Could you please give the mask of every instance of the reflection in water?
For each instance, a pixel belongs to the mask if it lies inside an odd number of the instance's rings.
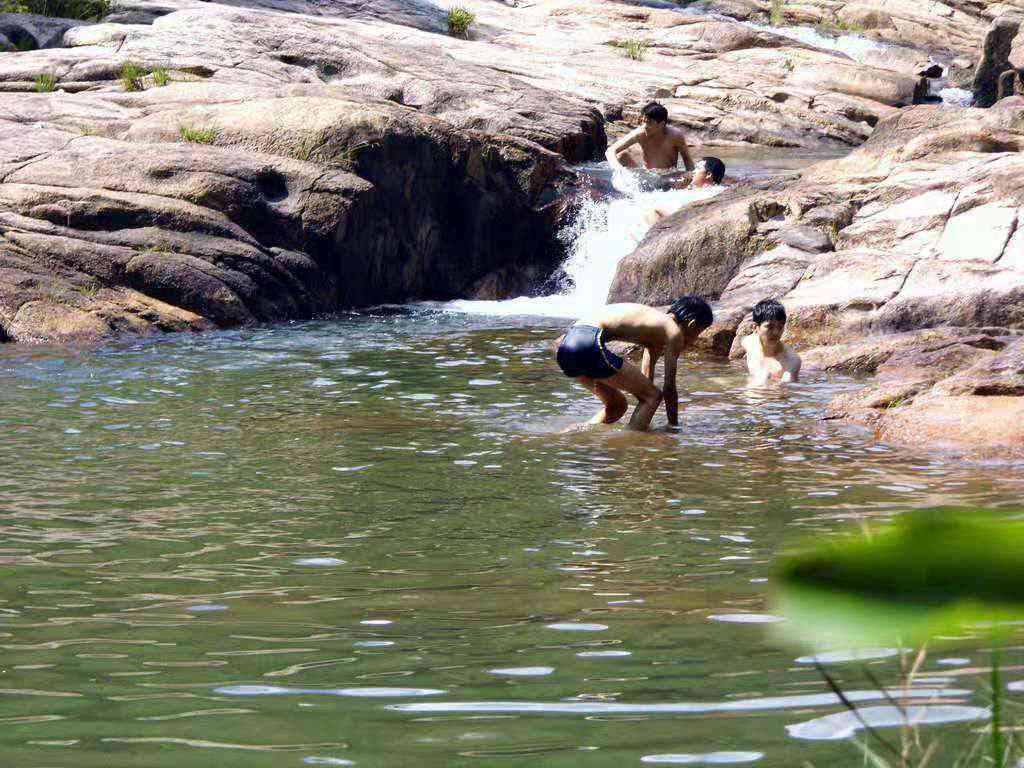
[[[660,416],[651,435],[604,427],[558,434],[593,414],[593,398],[556,371],[548,348],[555,326],[426,311],[382,310],[375,315],[197,336],[166,337],[97,351],[5,348],[0,357],[4,473],[0,481],[0,630],[3,763],[21,766],[225,766],[494,764],[524,756],[531,766],[623,766],[654,757],[761,753],[764,765],[820,764],[851,757],[846,744],[790,737],[785,726],[843,712],[812,666],[772,640],[764,623],[774,554],[793,542],[935,502],[1011,507],[1019,498],[1020,474],[902,453],[817,419],[824,402],[852,383],[813,377],[797,388],[750,396],[742,369],[720,361],[687,359],[681,376],[682,425],[669,430]],[[974,684],[977,641],[966,639],[945,647],[909,693],[926,718],[985,703]],[[859,700],[884,704],[851,663],[833,671]],[[896,682],[897,659],[879,652],[872,668],[887,683]],[[943,738],[970,740],[969,727],[950,724]],[[939,690],[932,671],[955,677],[957,689]]]
[[[866,725],[872,728],[931,725],[932,724],[989,720],[989,709],[979,707],[935,704],[931,706],[913,706],[899,707],[888,705],[859,708],[859,717],[848,711],[840,712],[786,727],[789,734],[795,738],[815,740],[836,740],[849,738]]]
[[[455,702],[403,704],[389,705],[390,709],[407,712],[434,713],[468,712],[483,713],[592,714],[638,714],[748,712],[799,708],[841,704],[839,697],[833,694],[815,694],[811,695],[774,697],[758,699],[743,699],[725,702],[632,704],[564,702]],[[877,691],[843,691],[846,698],[852,702],[879,700],[892,696],[908,699],[965,696],[971,692],[963,689],[931,690],[914,688],[909,690]]]

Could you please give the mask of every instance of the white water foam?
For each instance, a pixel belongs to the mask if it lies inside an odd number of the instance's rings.
[[[691,190],[648,191],[642,188],[645,178],[632,172],[614,176],[613,184],[625,197],[586,203],[581,209],[573,225],[561,234],[569,244],[569,255],[563,266],[565,277],[557,294],[539,297],[522,297],[501,301],[482,301],[460,300],[447,303],[444,308],[450,311],[497,316],[539,316],[563,318],[578,318],[604,306],[619,262],[634,250],[649,228],[647,216],[654,207],[666,211],[674,211],[685,205],[718,195],[725,187],[715,186]]]
[[[946,106],[961,107],[970,107],[973,101],[973,92],[962,88],[950,86],[940,89],[938,94]]]
[[[757,30],[771,33],[797,41],[820,49],[839,52],[848,56],[855,61],[862,63],[871,53],[885,49],[889,46],[855,34],[847,34],[831,37],[820,33],[812,27],[806,26],[794,26],[776,27],[750,22],[743,22],[744,25]]]

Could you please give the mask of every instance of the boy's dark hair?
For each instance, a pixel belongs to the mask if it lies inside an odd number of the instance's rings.
[[[652,101],[645,106],[642,111],[642,117],[656,122],[667,123],[669,118],[667,109],[660,102]]]
[[[772,320],[778,320],[785,325],[787,318],[786,312],[783,306],[778,300],[772,299],[764,299],[756,304],[752,312],[752,318],[755,324],[759,325]]]
[[[710,175],[712,180],[716,184],[720,184],[725,176],[726,168],[724,162],[719,158],[712,156],[705,156],[703,160],[705,168]]]
[[[684,326],[688,320],[693,320],[702,332],[713,324],[713,314],[711,308],[705,300],[697,296],[691,295],[682,295],[669,307],[668,314],[672,315],[680,326]]]

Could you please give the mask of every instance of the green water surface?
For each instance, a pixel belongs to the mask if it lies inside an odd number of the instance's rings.
[[[868,433],[819,421],[823,404],[857,382],[815,376],[785,392],[749,393],[741,367],[720,361],[690,359],[681,374],[682,429],[636,435],[618,427],[559,433],[594,413],[597,401],[558,372],[547,349],[558,322],[494,321],[424,310],[403,310],[243,331],[152,339],[91,351],[9,348],[0,352],[0,495],[0,765],[51,768],[182,766],[261,768],[312,765],[400,766],[636,766],[675,759],[777,766],[862,764],[850,741],[797,738],[786,727],[841,712],[814,668],[770,633],[772,556],[794,542],[929,504],[1013,506],[1023,486],[1020,467],[968,464],[879,446]],[[922,669],[955,705],[984,707],[988,699],[971,666],[985,664],[979,641],[960,639],[928,656]],[[936,764],[951,764],[954,746],[971,741],[978,722],[925,729],[951,745]],[[855,665],[838,663],[834,672],[853,692],[873,689]],[[895,681],[898,661],[890,656],[871,663],[880,679]]]

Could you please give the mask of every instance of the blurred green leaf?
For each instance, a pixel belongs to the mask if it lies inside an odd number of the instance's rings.
[[[789,620],[778,627],[788,638],[819,648],[823,646],[921,642],[941,634],[983,629],[990,632],[997,625],[1024,619],[1024,521],[995,518],[987,514],[939,509],[905,515],[888,528],[871,537],[847,537],[815,545],[780,562],[776,610]]]

